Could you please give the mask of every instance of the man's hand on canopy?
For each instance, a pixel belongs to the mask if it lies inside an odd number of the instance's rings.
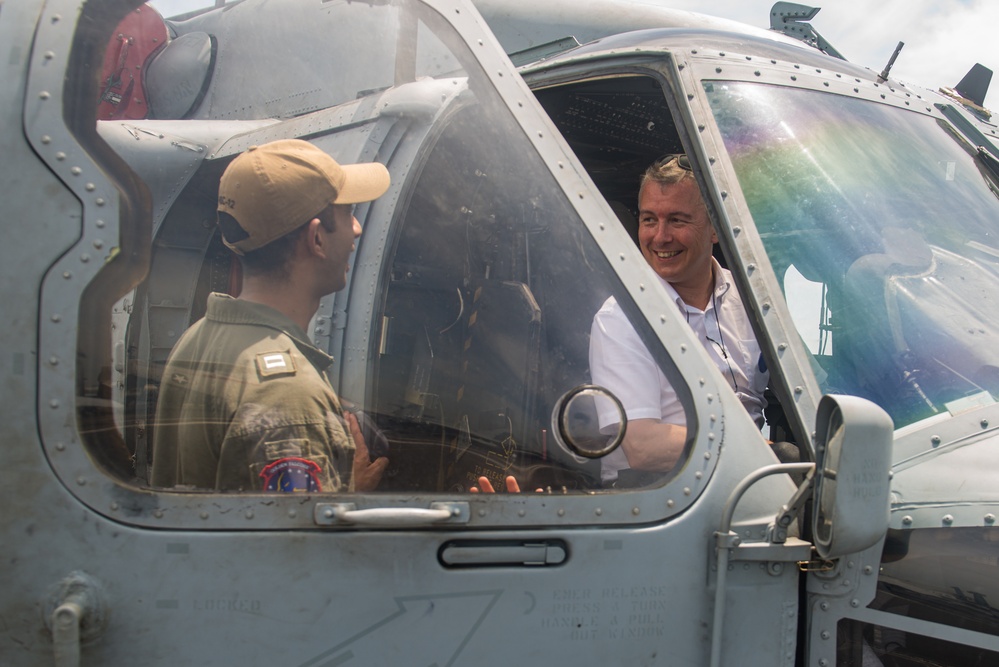
[[[345,411],[343,415],[355,445],[355,451],[353,469],[354,489],[359,492],[372,491],[376,489],[389,463],[389,459],[383,456],[371,461],[368,449],[359,424],[357,418],[350,412]]]

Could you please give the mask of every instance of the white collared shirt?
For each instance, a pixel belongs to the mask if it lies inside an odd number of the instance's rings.
[[[676,393],[616,301],[611,296],[593,318],[589,352],[592,383],[607,388],[619,398],[629,420],[654,419],[662,423],[685,425],[686,418]],[[763,426],[764,393],[769,376],[746,312],[730,272],[722,269],[713,258],[715,283],[711,299],[703,311],[684,303],[673,287],[663,279],[659,279],[725,379],[759,427]],[[629,467],[624,453],[620,448],[602,460],[602,479],[616,479],[618,470]],[[598,417],[602,432],[610,432],[618,422],[616,413],[600,413]]]

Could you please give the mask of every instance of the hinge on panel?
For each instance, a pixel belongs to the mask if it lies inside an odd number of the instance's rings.
[[[346,320],[347,314],[344,309],[338,309],[333,312],[332,321],[332,327],[334,330],[343,329],[346,327]]]
[[[798,561],[797,565],[800,571],[805,572],[821,572],[830,571],[835,568],[835,563],[831,561],[816,558],[816,559]]]

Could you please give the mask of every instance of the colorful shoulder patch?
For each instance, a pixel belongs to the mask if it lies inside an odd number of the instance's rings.
[[[315,461],[294,457],[278,459],[266,466],[260,473],[260,477],[264,480],[263,491],[285,492],[289,493],[322,492],[321,481],[322,469]]]
[[[284,375],[294,375],[296,371],[294,360],[289,354],[280,351],[276,352],[261,353],[256,356],[256,363],[259,374],[261,378],[267,378]]]

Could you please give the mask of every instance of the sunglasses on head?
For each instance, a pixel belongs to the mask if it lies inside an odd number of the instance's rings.
[[[688,156],[685,154],[668,154],[659,158],[655,163],[655,167],[658,169],[666,166],[672,162],[675,161],[680,168],[688,171],[693,171]]]

